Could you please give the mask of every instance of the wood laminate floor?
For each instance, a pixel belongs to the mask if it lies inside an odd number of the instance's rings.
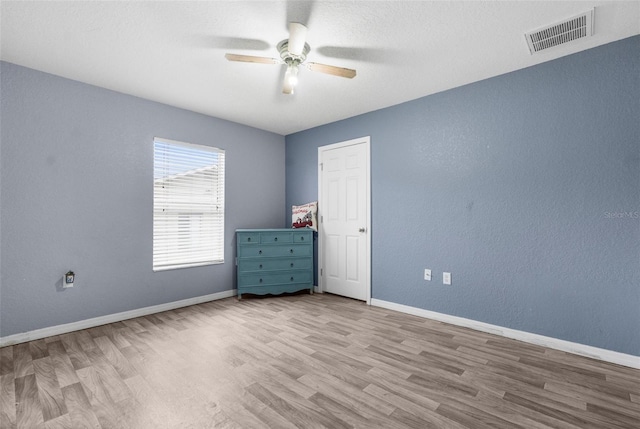
[[[369,307],[360,302],[325,294],[238,300],[231,298],[147,316],[0,349],[0,428],[20,428],[353,428],[640,428],[640,371],[375,307]]]

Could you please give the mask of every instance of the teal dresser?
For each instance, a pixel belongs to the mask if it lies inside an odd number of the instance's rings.
[[[261,295],[294,292],[306,289],[313,293],[313,230],[309,229],[240,229],[236,231],[237,253],[237,290],[239,299],[246,293]]]

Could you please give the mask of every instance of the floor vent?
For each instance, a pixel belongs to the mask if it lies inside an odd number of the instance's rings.
[[[558,23],[524,34],[531,54],[532,54],[560,45],[568,43],[578,39],[591,36],[593,34],[594,22],[594,14],[595,10],[592,9],[586,12]]]

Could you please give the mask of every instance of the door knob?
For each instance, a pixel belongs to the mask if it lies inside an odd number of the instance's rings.
[[[362,227],[360,229],[359,227],[359,232],[362,233],[364,233],[366,230],[366,228]]]

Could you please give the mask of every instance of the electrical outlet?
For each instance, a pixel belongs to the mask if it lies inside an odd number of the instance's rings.
[[[447,272],[443,272],[443,284],[446,285],[451,285],[451,273]]]
[[[429,281],[431,281],[431,275],[432,277],[431,269],[425,269],[424,272],[424,280]]]

